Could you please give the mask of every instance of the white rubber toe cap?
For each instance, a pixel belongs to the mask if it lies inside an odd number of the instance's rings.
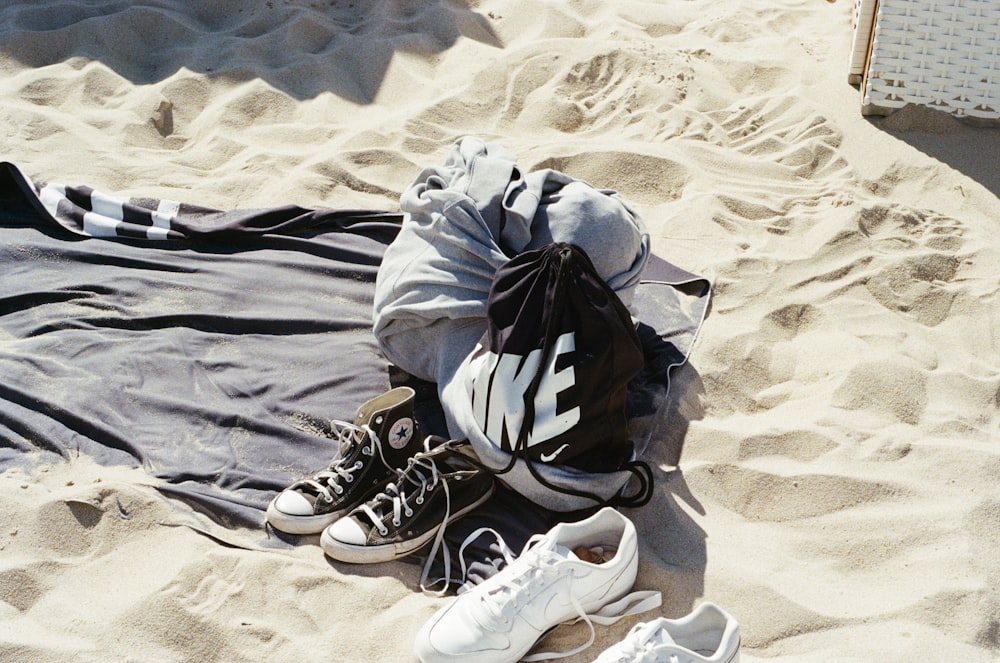
[[[328,537],[340,543],[348,545],[363,546],[367,543],[367,534],[363,528],[352,518],[346,517],[338,520],[331,524],[326,533]]]
[[[314,515],[313,506],[308,499],[298,492],[291,490],[287,490],[280,493],[274,500],[274,508],[283,514],[302,517]]]

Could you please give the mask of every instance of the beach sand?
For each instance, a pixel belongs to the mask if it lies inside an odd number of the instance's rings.
[[[33,178],[223,208],[279,206],[398,209],[399,194],[424,166],[441,163],[454,139],[471,134],[503,144],[527,171],[549,166],[624,195],[644,217],[657,256],[714,281],[712,306],[688,365],[676,371],[662,444],[683,446],[678,465],[660,463],[653,502],[629,513],[641,540],[638,589],[661,589],[663,607],[598,630],[594,647],[566,661],[590,661],[642,618],[685,615],[702,599],[722,605],[742,624],[742,661],[996,661],[1000,650],[1000,129],[971,127],[927,109],[907,109],[885,119],[861,117],[859,92],[847,83],[851,6],[846,0],[712,0],[654,3],[629,0],[295,1],[67,1],[3,4],[0,13],[0,154]],[[317,546],[269,550],[256,547],[257,533],[216,529],[214,539],[183,523],[209,527],[200,516],[162,497],[142,469],[102,467],[82,458],[0,478],[0,657],[5,661],[411,661],[414,634],[444,600],[419,593],[419,568],[402,562],[356,568],[327,561]],[[545,646],[570,647],[588,635],[583,624],[558,629]]]

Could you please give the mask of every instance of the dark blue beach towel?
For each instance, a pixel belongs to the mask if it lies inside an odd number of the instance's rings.
[[[28,180],[13,163],[0,163],[0,470],[32,467],[84,453],[102,464],[136,466],[162,481],[159,491],[223,526],[259,531],[261,548],[304,543],[264,527],[264,510],[273,495],[307,471],[326,465],[336,447],[329,437],[333,419],[352,420],[359,404],[397,384],[408,383],[419,389],[418,416],[426,432],[446,434],[435,387],[395,370],[380,353],[371,331],[374,281],[383,252],[398,232],[401,216],[395,212],[364,210],[311,210],[293,206],[229,212],[162,200],[117,197],[84,187],[48,186]],[[640,448],[651,443],[664,410],[670,370],[686,360],[708,306],[709,282],[654,257],[635,296],[646,364],[630,386],[627,408]],[[511,548],[518,551],[528,537],[566,515],[546,512],[503,490],[492,501],[449,529],[447,540],[454,549],[470,531],[486,524],[501,533]],[[490,557],[487,540],[466,555],[474,562]]]

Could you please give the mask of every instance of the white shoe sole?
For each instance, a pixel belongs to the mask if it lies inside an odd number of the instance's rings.
[[[387,562],[406,556],[416,551],[432,539],[436,534],[439,528],[433,528],[424,534],[413,539],[401,542],[378,545],[355,545],[342,542],[335,539],[324,529],[320,539],[320,544],[326,555],[338,561],[357,564]],[[468,513],[486,501],[495,492],[492,485],[489,490],[478,500],[459,511],[452,514],[446,523],[450,523]]]
[[[274,528],[286,533],[300,535],[318,534],[324,531],[328,526],[348,512],[347,509],[320,515],[306,516],[292,515],[284,513],[275,508],[273,499],[266,510],[266,520]]]

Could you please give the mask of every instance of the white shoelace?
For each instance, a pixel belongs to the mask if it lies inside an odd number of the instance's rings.
[[[425,500],[425,494],[435,488],[440,481],[441,473],[432,459],[418,454],[409,460],[406,468],[397,471],[397,479],[387,484],[384,490],[371,499],[369,503],[360,505],[360,509],[367,515],[373,524],[384,537],[389,529],[382,524],[385,514],[384,508],[391,505],[393,526],[397,527],[401,526],[403,515],[408,518],[413,516],[413,510],[409,504],[408,483],[416,488],[414,503],[420,506]],[[446,481],[443,487],[447,493]]]
[[[332,462],[328,468],[296,482],[291,488],[305,488],[318,494],[328,503],[332,503],[335,499],[333,494],[342,495],[346,490],[342,484],[354,482],[354,472],[364,467],[364,463],[359,460],[348,466],[344,464],[346,452],[352,444],[359,444],[366,433],[369,437],[369,443],[362,448],[361,453],[366,456],[373,456],[377,451],[381,456],[381,445],[375,432],[368,425],[357,426],[350,423],[335,420],[333,423],[337,431],[337,438],[340,444],[339,457]]]
[[[397,478],[367,503],[360,505],[359,510],[365,514],[380,534],[385,536],[389,530],[383,523],[387,508],[391,505],[393,526],[399,528],[402,524],[402,519],[412,517],[414,512],[409,503],[411,496],[414,504],[423,505],[427,495],[440,485],[445,496],[445,508],[442,523],[435,535],[432,546],[421,573],[420,587],[423,592],[435,596],[444,596],[450,584],[450,570],[451,558],[447,545],[443,545],[444,534],[451,514],[450,492],[447,479],[437,466],[428,444],[431,438],[424,439],[424,451],[410,458],[405,469],[397,470]],[[427,584],[431,568],[439,550],[442,554],[445,577]],[[443,588],[435,591],[428,589],[443,581]]]
[[[539,546],[546,536],[538,533],[529,539],[521,556],[516,558],[499,534],[491,528],[480,528],[469,535],[460,547],[460,559],[463,579],[468,575],[463,553],[467,545],[484,533],[489,532],[495,536],[507,565],[501,572],[505,576],[497,588],[481,596],[493,624],[483,624],[498,631],[505,631],[522,607],[532,601],[536,595],[564,575],[558,568],[558,564],[567,560],[566,555],[552,549]],[[569,599],[578,616],[572,623],[582,620],[588,625],[589,637],[585,643],[565,652],[543,652],[524,657],[522,661],[536,661],[568,657],[586,649],[597,639],[594,624],[610,625],[627,616],[647,611],[661,605],[662,595],[658,590],[632,592],[592,613],[588,613],[570,592]],[[458,592],[469,591],[470,587],[464,585]]]
[[[664,646],[650,639],[643,642],[638,641],[637,636],[645,625],[641,623],[633,627],[618,646],[615,662],[640,663],[657,663],[659,656],[656,651]],[[680,663],[679,657],[675,654],[671,654],[669,660],[664,663]]]

